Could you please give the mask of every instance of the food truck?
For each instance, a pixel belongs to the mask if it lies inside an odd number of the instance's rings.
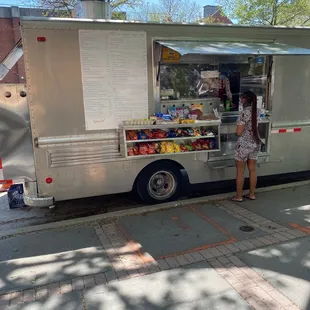
[[[309,171],[310,137],[310,28],[256,26],[121,22],[104,20],[37,18],[25,18],[21,21],[22,41],[14,48],[23,49],[27,85],[0,85],[0,109],[1,168],[2,184],[24,183],[24,201],[28,206],[46,207],[54,205],[55,201],[134,191],[147,203],[156,203],[177,199],[189,185],[235,179],[234,150],[237,139],[234,133],[240,107],[239,102],[241,92],[251,90],[257,94],[260,111],[259,132],[263,143],[258,157],[258,176]]]

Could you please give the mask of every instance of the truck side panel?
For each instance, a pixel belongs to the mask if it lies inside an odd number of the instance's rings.
[[[30,129],[28,105],[27,104],[27,89],[25,85],[21,84],[0,84],[0,159],[2,164],[1,171],[5,180],[22,181],[33,181],[36,179],[35,172],[31,134]]]
[[[30,108],[32,135],[34,141],[39,138],[67,138],[88,135],[87,143],[68,142],[61,144],[50,144],[34,148],[36,170],[39,190],[40,194],[53,196],[58,200],[130,191],[139,172],[146,166],[154,161],[154,159],[125,160],[120,154],[119,145],[120,133],[115,130],[94,132],[85,130],[78,33],[78,29],[138,30],[147,32],[149,92],[149,113],[154,112],[158,95],[153,81],[156,74],[156,65],[153,61],[153,39],[185,39],[198,40],[206,38],[222,39],[236,41],[248,40],[288,42],[293,37],[297,37],[295,44],[302,47],[309,38],[309,33],[300,29],[300,36],[296,36],[297,30],[288,30],[284,32],[280,29],[269,29],[259,28],[255,33],[249,28],[213,26],[209,27],[194,26],[103,23],[94,23],[78,21],[23,21],[23,35],[29,94],[28,103]],[[310,110],[309,100],[310,96],[310,76],[306,73],[310,65],[310,57],[276,57],[272,118],[276,125],[285,120],[292,126],[299,120],[309,120]],[[304,143],[309,133],[309,127],[304,126],[300,133],[272,134],[270,138],[271,146],[270,162],[262,165],[258,169],[259,175],[264,175],[309,170],[309,143]],[[235,168],[212,169],[207,165],[208,155],[193,155],[171,155],[171,159],[181,164],[187,172],[191,183],[196,183],[231,179],[235,177]],[[45,182],[46,177],[53,177],[52,185]],[[97,134],[103,134],[102,142],[94,138]],[[37,37],[46,37],[46,42],[37,42]]]

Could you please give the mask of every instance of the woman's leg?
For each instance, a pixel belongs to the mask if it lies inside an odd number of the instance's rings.
[[[256,160],[250,159],[247,162],[248,169],[249,171],[250,187],[249,198],[254,199],[255,199],[255,191],[257,183],[256,163]]]
[[[235,199],[238,200],[242,200],[243,196],[244,177],[244,173],[246,164],[246,162],[244,162],[236,160],[236,162],[235,160],[237,170],[236,183],[236,195]]]

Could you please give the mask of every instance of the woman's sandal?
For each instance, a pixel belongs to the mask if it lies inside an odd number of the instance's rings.
[[[255,196],[254,198],[249,196],[250,195],[246,195],[246,196],[243,197],[245,198],[252,201],[256,200]]]
[[[238,199],[235,197],[234,196],[231,200],[234,202],[243,202],[243,199]]]

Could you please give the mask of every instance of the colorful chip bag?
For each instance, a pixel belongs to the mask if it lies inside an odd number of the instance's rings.
[[[148,155],[148,153],[149,149],[148,144],[144,143],[141,143],[139,146],[139,155]]]
[[[138,139],[141,140],[147,140],[148,138],[147,134],[143,131],[142,131],[138,133]]]
[[[174,153],[180,153],[181,151],[180,145],[176,144],[178,143],[173,143],[174,151]]]
[[[129,131],[127,131],[126,134],[126,140],[138,140],[138,135],[137,131],[131,130]]]
[[[150,143],[152,144],[148,144],[148,154],[156,154],[155,145],[154,143]]]

